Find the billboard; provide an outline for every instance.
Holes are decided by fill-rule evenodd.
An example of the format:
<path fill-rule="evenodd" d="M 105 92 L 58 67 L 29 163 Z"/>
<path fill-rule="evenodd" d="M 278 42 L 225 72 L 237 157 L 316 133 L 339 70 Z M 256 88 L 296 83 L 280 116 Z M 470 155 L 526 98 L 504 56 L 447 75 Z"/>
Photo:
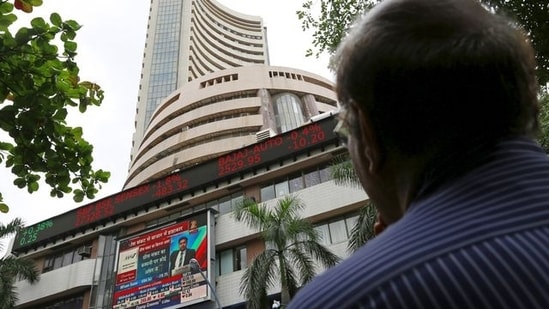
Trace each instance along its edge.
<path fill-rule="evenodd" d="M 124 239 L 120 240 L 118 246 L 117 265 L 112 309 L 133 308 L 137 309 L 148 308 L 156 309 L 177 308 L 211 299 L 208 282 L 204 278 L 211 278 L 209 260 L 210 233 L 209 228 L 209 212 L 187 217 L 182 221 Z M 192 258 L 198 262 L 199 267 L 194 267 Z"/>

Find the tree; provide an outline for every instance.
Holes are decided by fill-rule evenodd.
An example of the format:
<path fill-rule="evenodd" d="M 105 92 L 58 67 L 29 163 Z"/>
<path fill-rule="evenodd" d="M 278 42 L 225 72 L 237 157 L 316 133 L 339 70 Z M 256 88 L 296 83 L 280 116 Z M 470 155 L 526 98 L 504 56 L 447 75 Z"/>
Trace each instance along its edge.
<path fill-rule="evenodd" d="M 72 192 L 74 201 L 79 202 L 86 198 L 93 198 L 102 184 L 108 181 L 110 173 L 105 171 L 92 169 L 92 155 L 93 147 L 83 137 L 82 127 L 69 127 L 65 121 L 70 108 L 77 107 L 83 114 L 89 106 L 100 106 L 104 96 L 98 84 L 79 80 L 79 68 L 75 61 L 77 44 L 74 39 L 81 25 L 72 20 L 64 20 L 56 13 L 51 14 L 49 20 L 51 24 L 40 17 L 33 18 L 29 27 L 23 27 L 12 33 L 9 29 L 18 18 L 14 13 L 14 7 L 25 12 L 31 12 L 33 7 L 41 5 L 43 0 L 15 0 L 15 6 L 7 0 L 0 0 L 0 129 L 8 134 L 0 137 L 0 160 L 16 177 L 13 184 L 20 188 L 26 188 L 29 193 L 37 192 L 41 178 L 51 188 L 50 195 L 59 198 Z M 7 212 L 9 207 L 3 202 L 0 193 L 0 211 Z M 61 48 L 55 44 L 62 44 Z"/>
<path fill-rule="evenodd" d="M 378 214 L 374 204 L 371 200 L 368 200 L 360 209 L 357 220 L 350 233 L 347 250 L 352 253 L 362 246 L 369 240 L 375 237 L 374 228 Z M 361 189 L 363 188 L 354 169 L 349 157 L 347 153 L 334 158 L 334 162 L 330 167 L 331 175 L 336 185 L 352 187 Z"/>
<path fill-rule="evenodd" d="M 296 11 L 297 17 L 302 23 L 303 30 L 313 30 L 313 45 L 317 50 L 316 55 L 326 52 L 330 54 L 334 53 L 343 37 L 358 15 L 371 8 L 383 0 L 305 0 L 302 5 L 303 10 Z M 494 9 L 496 12 L 510 16 L 520 24 L 528 34 L 536 51 L 536 58 L 538 65 L 538 78 L 541 85 L 545 86 L 549 81 L 549 22 L 549 10 L 546 1 L 530 0 L 479 0 L 484 4 Z M 314 50 L 310 49 L 306 53 L 311 56 Z"/>
<path fill-rule="evenodd" d="M 7 256 L 0 258 L 0 309 L 4 309 L 13 308 L 17 300 L 17 293 L 14 284 L 17 277 L 19 277 L 27 281 L 32 284 L 39 280 L 39 274 L 33 261 L 28 259 L 15 257 L 16 256 L 8 255 Z M 0 239 L 2 239 L 16 233 L 24 227 L 21 219 L 17 218 L 6 225 L 0 223 Z M 2 245 L 0 242 L 0 250 Z"/>
<path fill-rule="evenodd" d="M 540 127 L 540 133 L 538 139 L 538 141 L 548 154 L 549 152 L 549 92 L 545 92 L 541 94 L 540 101 L 540 113 L 539 117 Z"/>
<path fill-rule="evenodd" d="M 298 214 L 305 206 L 296 196 L 289 195 L 277 201 L 274 207 L 270 208 L 263 204 L 258 204 L 251 199 L 245 199 L 234 211 L 234 216 L 237 221 L 246 223 L 250 227 L 259 231 L 266 244 L 266 250 L 257 255 L 245 271 L 241 281 L 240 290 L 248 301 L 248 308 L 262 308 L 266 306 L 267 289 L 274 286 L 278 278 L 281 288 L 281 304 L 287 304 L 297 291 L 298 287 L 308 282 L 315 276 L 316 262 L 325 267 L 331 267 L 337 264 L 340 258 L 319 243 L 319 235 L 310 222 L 302 218 Z"/>

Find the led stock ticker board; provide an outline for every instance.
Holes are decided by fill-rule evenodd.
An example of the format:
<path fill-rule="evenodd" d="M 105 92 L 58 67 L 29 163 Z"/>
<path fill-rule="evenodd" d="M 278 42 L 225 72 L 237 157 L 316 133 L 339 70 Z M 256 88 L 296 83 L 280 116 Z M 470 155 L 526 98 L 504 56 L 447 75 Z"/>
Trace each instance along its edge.
<path fill-rule="evenodd" d="M 293 156 L 335 141 L 337 137 L 333 131 L 334 125 L 334 117 L 328 117 L 254 144 L 239 149 L 200 164 L 169 175 L 160 179 L 131 188 L 30 226 L 16 235 L 12 250 L 16 252 L 47 242 L 50 238 L 73 234 L 99 224 L 105 223 L 113 219 L 171 199 L 186 192 L 198 189 L 205 185 L 236 174 Z"/>

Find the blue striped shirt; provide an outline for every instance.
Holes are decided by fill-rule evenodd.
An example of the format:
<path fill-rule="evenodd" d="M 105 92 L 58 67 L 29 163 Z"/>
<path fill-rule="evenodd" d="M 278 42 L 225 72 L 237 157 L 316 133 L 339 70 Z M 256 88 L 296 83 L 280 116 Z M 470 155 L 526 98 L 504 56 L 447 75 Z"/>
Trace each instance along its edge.
<path fill-rule="evenodd" d="M 303 287 L 290 304 L 289 308 L 511 308 L 549 308 L 549 159 L 543 150 L 534 142 L 526 138 L 516 138 L 500 143 L 488 162 L 412 204 L 404 216 L 346 260 L 315 278 L 311 283 Z"/>

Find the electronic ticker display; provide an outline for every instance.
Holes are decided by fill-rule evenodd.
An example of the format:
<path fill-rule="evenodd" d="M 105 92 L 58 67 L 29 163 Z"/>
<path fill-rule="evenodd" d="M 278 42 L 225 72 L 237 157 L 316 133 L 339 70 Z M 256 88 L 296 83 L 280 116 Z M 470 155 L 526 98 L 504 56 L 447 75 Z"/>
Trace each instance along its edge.
<path fill-rule="evenodd" d="M 333 116 L 306 125 L 251 145 L 241 148 L 200 164 L 151 182 L 136 186 L 51 218 L 28 227 L 16 235 L 12 251 L 21 251 L 57 236 L 75 234 L 95 225 L 105 223 L 113 219 L 171 199 L 186 192 L 191 191 L 218 180 L 287 158 L 319 146 L 336 141 L 336 136 L 333 131 L 335 123 Z"/>

